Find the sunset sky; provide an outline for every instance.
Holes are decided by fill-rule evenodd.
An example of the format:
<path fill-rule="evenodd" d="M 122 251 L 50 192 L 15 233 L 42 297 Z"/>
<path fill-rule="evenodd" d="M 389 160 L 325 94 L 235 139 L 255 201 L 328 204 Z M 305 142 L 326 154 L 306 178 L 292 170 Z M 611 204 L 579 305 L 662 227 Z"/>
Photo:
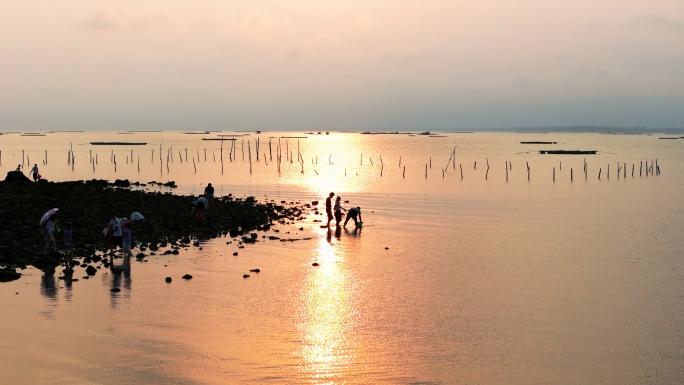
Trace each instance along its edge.
<path fill-rule="evenodd" d="M 369 130 L 454 129 L 489 127 L 584 125 L 684 127 L 684 0 L 584 0 L 566 1 L 532 0 L 316 1 L 150 1 L 0 1 L 0 130 L 253 130 Z"/>

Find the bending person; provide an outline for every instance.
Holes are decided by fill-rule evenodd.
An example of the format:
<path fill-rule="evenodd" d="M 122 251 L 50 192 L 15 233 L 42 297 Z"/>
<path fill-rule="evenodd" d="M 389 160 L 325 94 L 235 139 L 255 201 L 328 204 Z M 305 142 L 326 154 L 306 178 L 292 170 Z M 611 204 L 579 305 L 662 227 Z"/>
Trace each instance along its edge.
<path fill-rule="evenodd" d="M 346 218 L 344 224 L 345 227 L 351 218 L 352 218 L 357 226 L 359 222 L 362 222 L 361 215 L 361 211 L 360 207 L 355 207 L 348 210 Z M 357 215 L 358 217 L 358 222 L 357 219 Z"/>

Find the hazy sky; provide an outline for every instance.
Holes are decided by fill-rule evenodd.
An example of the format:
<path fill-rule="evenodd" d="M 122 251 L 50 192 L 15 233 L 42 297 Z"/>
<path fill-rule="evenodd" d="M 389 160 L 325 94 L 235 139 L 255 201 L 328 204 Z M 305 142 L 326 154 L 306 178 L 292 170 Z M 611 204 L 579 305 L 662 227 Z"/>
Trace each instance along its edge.
<path fill-rule="evenodd" d="M 58 1 L 0 0 L 0 131 L 36 129 L 154 129 L 283 129 L 304 130 L 429 129 L 561 125 L 588 125 L 684 127 L 684 0 L 512 0 L 411 0 L 337 0 L 212 1 L 142 0 L 131 1 L 63 0 Z"/>

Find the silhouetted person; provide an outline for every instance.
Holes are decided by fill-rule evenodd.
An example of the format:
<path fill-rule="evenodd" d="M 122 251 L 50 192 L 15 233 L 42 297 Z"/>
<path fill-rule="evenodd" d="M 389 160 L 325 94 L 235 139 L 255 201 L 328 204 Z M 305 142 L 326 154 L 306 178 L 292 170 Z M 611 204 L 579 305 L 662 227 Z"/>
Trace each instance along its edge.
<path fill-rule="evenodd" d="M 330 222 L 331 222 L 333 218 L 332 207 L 332 197 L 334 196 L 334 192 L 330 192 L 329 196 L 326 200 L 326 213 L 328 218 L 327 225 L 328 229 L 330 226 Z"/>
<path fill-rule="evenodd" d="M 356 207 L 348 210 L 347 216 L 345 222 L 344 221 L 344 226 L 346 226 L 350 219 L 353 219 L 355 223 L 357 226 L 359 221 L 360 222 L 362 222 L 361 216 L 361 212 L 360 207 Z M 357 222 L 357 215 L 358 216 L 358 220 Z"/>
<path fill-rule="evenodd" d="M 34 164 L 34 166 L 31 170 L 31 172 L 34 182 L 36 182 L 39 178 L 39 173 L 37 164 Z"/>
<path fill-rule="evenodd" d="M 214 195 L 214 188 L 211 183 L 208 183 L 208 184 L 204 191 L 204 196 L 207 200 L 210 205 L 213 201 Z M 207 209 L 209 208 L 208 206 Z"/>

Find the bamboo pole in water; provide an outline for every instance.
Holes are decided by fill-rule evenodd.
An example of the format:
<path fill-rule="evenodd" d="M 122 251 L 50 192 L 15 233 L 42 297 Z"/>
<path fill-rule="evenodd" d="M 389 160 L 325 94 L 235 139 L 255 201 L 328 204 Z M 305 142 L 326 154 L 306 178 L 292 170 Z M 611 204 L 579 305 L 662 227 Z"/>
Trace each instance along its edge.
<path fill-rule="evenodd" d="M 425 178 L 427 178 L 428 164 L 426 164 L 425 171 Z"/>
<path fill-rule="evenodd" d="M 571 183 L 573 180 L 573 170 L 572 167 L 570 171 L 571 171 L 570 175 L 571 177 Z"/>
<path fill-rule="evenodd" d="M 601 168 L 599 170 L 598 177 L 599 181 L 601 178 Z"/>
<path fill-rule="evenodd" d="M 505 165 L 506 171 L 506 181 L 508 181 L 508 162 L 507 160 Z"/>
<path fill-rule="evenodd" d="M 250 176 L 252 173 L 252 165 L 251 152 L 251 148 L 249 140 L 248 142 L 248 150 L 249 160 L 250 172 Z"/>
<path fill-rule="evenodd" d="M 462 164 L 459 163 L 460 171 L 461 175 L 461 179 L 463 179 L 463 175 Z"/>
<path fill-rule="evenodd" d="M 224 138 L 222 135 L 221 139 L 220 156 L 221 164 L 221 168 L 222 174 L 224 173 L 223 158 L 223 146 Z"/>
<path fill-rule="evenodd" d="M 403 166 L 403 169 L 402 178 L 405 178 L 405 166 Z"/>
<path fill-rule="evenodd" d="M 553 167 L 553 175 L 552 179 L 554 183 L 555 181 L 555 167 Z"/>

